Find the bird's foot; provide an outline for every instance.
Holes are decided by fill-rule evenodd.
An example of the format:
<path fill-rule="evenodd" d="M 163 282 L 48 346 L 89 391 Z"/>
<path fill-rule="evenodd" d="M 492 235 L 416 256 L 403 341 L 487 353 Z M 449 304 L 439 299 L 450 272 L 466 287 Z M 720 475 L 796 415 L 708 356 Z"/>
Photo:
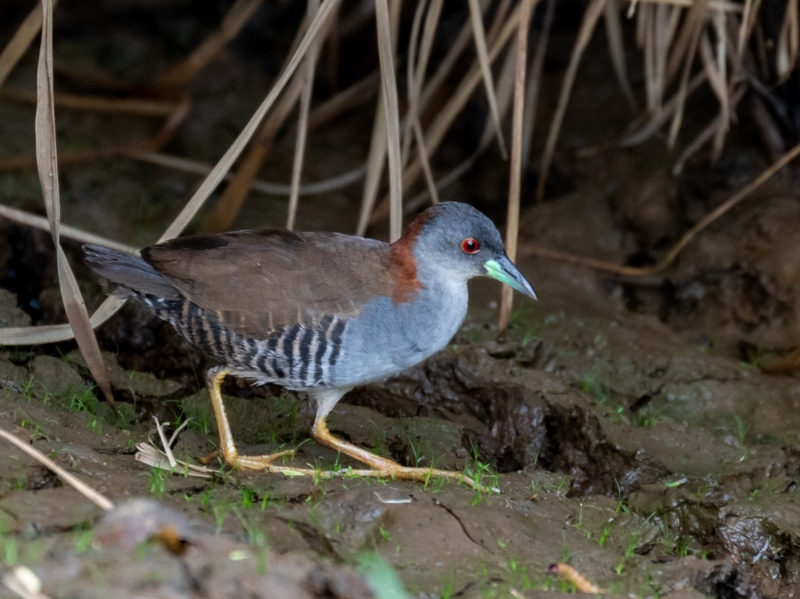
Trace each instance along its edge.
<path fill-rule="evenodd" d="M 273 471 L 273 468 L 281 468 L 276 466 L 273 462 L 282 458 L 292 458 L 295 454 L 295 450 L 286 450 L 271 454 L 258 456 L 245 456 L 239 455 L 226 460 L 227 464 L 237 470 L 264 471 Z"/>
<path fill-rule="evenodd" d="M 264 469 L 269 472 L 281 473 L 287 476 L 311 476 L 318 480 L 328 480 L 336 477 L 351 478 L 374 478 L 394 480 L 406 480 L 420 482 L 426 485 L 430 483 L 432 479 L 438 477 L 449 478 L 465 484 L 478 491 L 486 493 L 500 493 L 499 489 L 495 487 L 488 487 L 477 482 L 472 478 L 459 472 L 428 468 L 419 468 L 405 467 L 390 461 L 386 460 L 392 466 L 384 465 L 378 469 L 361 469 L 345 468 L 334 470 L 299 468 L 270 464 Z"/>
<path fill-rule="evenodd" d="M 465 474 L 455 471 L 450 471 L 432 468 L 406 467 L 386 459 L 387 464 L 381 464 L 380 468 L 365 470 L 348 470 L 342 471 L 343 475 L 356 477 L 360 476 L 421 482 L 426 485 L 435 477 L 449 478 L 465 484 L 478 491 L 488 493 L 500 493 L 499 489 L 495 487 L 486 487 Z"/>

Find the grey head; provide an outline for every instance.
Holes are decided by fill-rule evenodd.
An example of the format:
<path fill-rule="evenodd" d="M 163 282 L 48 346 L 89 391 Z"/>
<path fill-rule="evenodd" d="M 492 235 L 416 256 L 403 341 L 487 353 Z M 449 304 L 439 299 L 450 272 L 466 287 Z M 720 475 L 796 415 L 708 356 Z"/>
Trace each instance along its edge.
<path fill-rule="evenodd" d="M 444 202 L 427 209 L 410 226 L 407 236 L 416 236 L 413 248 L 414 257 L 421 267 L 441 272 L 447 276 L 467 280 L 477 276 L 489 276 L 534 299 L 536 295 L 531 285 L 507 257 L 501 235 L 491 220 L 478 210 L 467 204 L 454 202 Z"/>

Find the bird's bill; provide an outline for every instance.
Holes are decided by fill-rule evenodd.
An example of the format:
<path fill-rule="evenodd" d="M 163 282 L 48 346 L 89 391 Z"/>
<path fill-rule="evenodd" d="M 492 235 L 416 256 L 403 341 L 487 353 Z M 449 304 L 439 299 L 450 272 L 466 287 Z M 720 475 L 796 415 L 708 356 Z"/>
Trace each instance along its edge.
<path fill-rule="evenodd" d="M 484 263 L 487 275 L 507 285 L 525 295 L 534 299 L 537 299 L 536 293 L 530 284 L 508 257 L 505 256 L 499 260 L 489 260 Z"/>

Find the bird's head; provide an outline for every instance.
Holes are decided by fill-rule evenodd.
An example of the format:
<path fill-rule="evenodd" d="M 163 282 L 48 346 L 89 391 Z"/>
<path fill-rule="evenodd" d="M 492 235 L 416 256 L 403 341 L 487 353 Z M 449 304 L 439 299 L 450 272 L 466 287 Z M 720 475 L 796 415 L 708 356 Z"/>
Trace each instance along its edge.
<path fill-rule="evenodd" d="M 442 202 L 422 212 L 410 226 L 404 237 L 396 243 L 413 244 L 413 252 L 417 261 L 443 269 L 450 275 L 467 280 L 477 276 L 489 276 L 496 279 L 529 297 L 536 299 L 536 295 L 531 285 L 507 256 L 500 233 L 490 219 L 476 209 L 466 204 L 453 202 Z"/>

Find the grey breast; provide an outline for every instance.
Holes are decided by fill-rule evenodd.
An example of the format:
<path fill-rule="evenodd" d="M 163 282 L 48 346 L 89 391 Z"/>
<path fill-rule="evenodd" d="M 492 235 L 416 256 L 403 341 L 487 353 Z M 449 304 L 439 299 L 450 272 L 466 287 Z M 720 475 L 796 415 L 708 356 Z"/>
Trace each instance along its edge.
<path fill-rule="evenodd" d="M 396 304 L 388 297 L 377 298 L 365 306 L 357 317 L 350 318 L 346 323 L 342 338 L 342 345 L 337 363 L 331 367 L 329 384 L 333 386 L 350 387 L 381 379 L 406 369 L 422 361 L 445 347 L 457 331 L 465 317 L 468 303 L 467 287 L 465 282 L 436 282 L 423 288 L 411 302 Z"/>

